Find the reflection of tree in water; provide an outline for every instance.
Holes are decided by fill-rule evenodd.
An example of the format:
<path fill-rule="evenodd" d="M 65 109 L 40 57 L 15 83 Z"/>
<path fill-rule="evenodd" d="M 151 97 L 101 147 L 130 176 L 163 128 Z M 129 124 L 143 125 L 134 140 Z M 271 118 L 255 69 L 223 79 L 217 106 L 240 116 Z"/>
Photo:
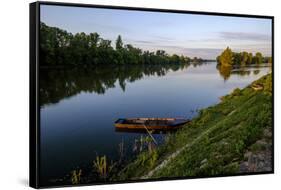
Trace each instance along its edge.
<path fill-rule="evenodd" d="M 254 75 L 256 75 L 260 73 L 260 70 L 255 70 L 253 71 Z"/>
<path fill-rule="evenodd" d="M 231 76 L 233 74 L 241 76 L 248 76 L 252 73 L 251 72 L 247 66 L 238 66 L 238 68 L 237 66 L 235 70 L 234 68 L 231 72 Z"/>
<path fill-rule="evenodd" d="M 217 68 L 220 74 L 225 81 L 228 80 L 231 74 L 232 66 L 217 65 Z"/>
<path fill-rule="evenodd" d="M 225 81 L 229 79 L 231 75 L 248 76 L 252 73 L 255 75 L 259 74 L 260 73 L 260 69 L 257 69 L 252 72 L 249 69 L 252 67 L 242 66 L 235 66 L 237 67 L 231 66 L 227 66 L 217 65 L 217 69 L 219 72 L 221 76 Z M 259 68 L 260 66 L 253 65 L 256 67 L 254 68 Z"/>
<path fill-rule="evenodd" d="M 162 76 L 166 75 L 169 70 L 175 71 L 184 69 L 188 67 L 188 64 L 168 64 L 166 65 L 138 65 L 116 66 L 101 66 L 94 68 L 90 68 L 48 69 L 40 68 L 40 102 L 41 106 L 47 104 L 56 103 L 65 98 L 70 97 L 77 94 L 81 92 L 87 92 L 91 93 L 104 94 L 109 88 L 114 88 L 117 81 L 120 87 L 124 92 L 126 89 L 126 84 L 129 82 L 133 82 L 141 79 L 145 76 Z"/>

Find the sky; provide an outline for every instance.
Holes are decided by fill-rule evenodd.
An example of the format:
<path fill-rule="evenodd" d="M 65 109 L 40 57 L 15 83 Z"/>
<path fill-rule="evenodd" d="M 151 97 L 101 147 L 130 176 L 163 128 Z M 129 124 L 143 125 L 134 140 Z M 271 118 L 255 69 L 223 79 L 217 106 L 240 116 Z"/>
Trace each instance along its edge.
<path fill-rule="evenodd" d="M 214 59 L 224 49 L 228 46 L 234 51 L 246 51 L 254 53 L 258 51 L 267 56 L 271 56 L 271 19 L 236 17 L 190 14 L 154 12 L 109 9 L 45 5 L 41 5 L 40 14 L 40 21 L 50 26 L 58 27 L 74 34 L 78 32 L 83 32 L 87 33 L 96 32 L 104 39 L 111 40 L 113 47 L 118 35 L 121 35 L 124 43 L 146 50 L 154 51 L 159 49 L 164 50 L 170 54 L 177 54 L 192 57 L 200 57 L 206 59 Z"/>

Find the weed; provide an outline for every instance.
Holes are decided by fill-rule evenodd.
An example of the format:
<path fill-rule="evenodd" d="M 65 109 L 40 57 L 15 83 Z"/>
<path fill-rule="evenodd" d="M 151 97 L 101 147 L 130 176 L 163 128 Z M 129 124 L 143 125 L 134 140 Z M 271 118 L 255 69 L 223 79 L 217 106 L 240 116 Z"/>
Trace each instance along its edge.
<path fill-rule="evenodd" d="M 71 173 L 71 180 L 72 184 L 79 184 L 81 180 L 82 170 L 80 169 L 78 170 L 73 170 Z"/>

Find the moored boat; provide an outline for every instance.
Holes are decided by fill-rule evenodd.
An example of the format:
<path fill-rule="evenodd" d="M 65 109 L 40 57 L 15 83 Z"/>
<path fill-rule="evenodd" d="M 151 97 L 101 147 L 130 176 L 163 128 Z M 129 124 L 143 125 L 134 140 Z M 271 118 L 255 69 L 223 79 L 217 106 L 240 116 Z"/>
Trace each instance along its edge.
<path fill-rule="evenodd" d="M 251 86 L 254 90 L 258 91 L 259 90 L 263 90 L 263 85 L 261 84 L 255 83 L 257 84 L 252 84 L 252 86 Z"/>
<path fill-rule="evenodd" d="M 177 129 L 181 127 L 185 124 L 189 122 L 190 120 L 182 118 L 121 118 L 114 122 L 114 124 L 116 129 L 137 129 L 156 130 L 170 130 Z"/>

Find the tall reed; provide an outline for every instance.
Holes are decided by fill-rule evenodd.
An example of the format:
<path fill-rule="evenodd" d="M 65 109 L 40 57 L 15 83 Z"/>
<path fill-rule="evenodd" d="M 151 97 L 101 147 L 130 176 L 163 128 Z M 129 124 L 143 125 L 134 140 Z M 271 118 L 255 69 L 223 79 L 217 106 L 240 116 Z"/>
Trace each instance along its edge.
<path fill-rule="evenodd" d="M 97 160 L 93 161 L 94 167 L 98 173 L 102 178 L 106 178 L 107 170 L 107 166 L 106 157 L 105 155 L 101 157 L 97 156 L 96 155 L 96 159 Z"/>
<path fill-rule="evenodd" d="M 82 170 L 80 169 L 78 170 L 73 170 L 71 173 L 71 180 L 72 184 L 79 184 L 81 180 Z"/>

